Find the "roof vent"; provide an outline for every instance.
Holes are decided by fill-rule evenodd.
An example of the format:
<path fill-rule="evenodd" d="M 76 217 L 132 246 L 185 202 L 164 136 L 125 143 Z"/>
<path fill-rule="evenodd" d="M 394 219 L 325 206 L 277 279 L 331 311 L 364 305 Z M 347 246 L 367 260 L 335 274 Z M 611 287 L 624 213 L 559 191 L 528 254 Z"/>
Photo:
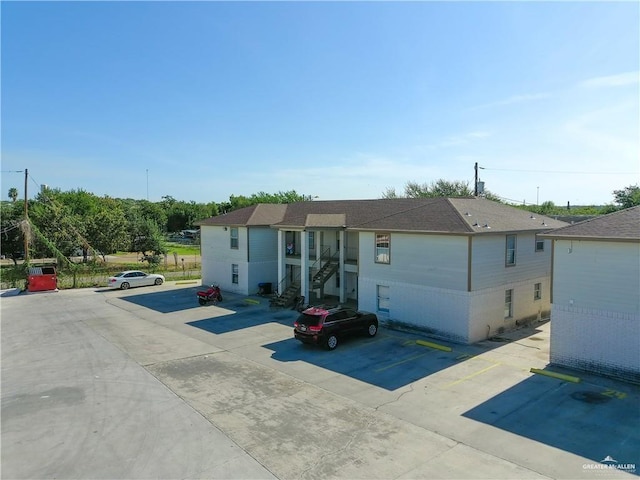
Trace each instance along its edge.
<path fill-rule="evenodd" d="M 544 220 L 542 223 L 542 226 L 547 226 L 547 225 Z"/>
<path fill-rule="evenodd" d="M 488 228 L 488 229 L 492 228 L 487 224 L 489 223 L 485 223 L 483 226 L 483 228 Z"/>
<path fill-rule="evenodd" d="M 471 213 L 467 212 L 465 212 L 465 216 L 472 216 Z"/>
<path fill-rule="evenodd" d="M 479 225 L 478 222 L 475 222 L 472 226 L 477 227 L 481 226 Z"/>
<path fill-rule="evenodd" d="M 536 218 L 532 213 L 530 216 L 530 219 L 535 219 Z"/>

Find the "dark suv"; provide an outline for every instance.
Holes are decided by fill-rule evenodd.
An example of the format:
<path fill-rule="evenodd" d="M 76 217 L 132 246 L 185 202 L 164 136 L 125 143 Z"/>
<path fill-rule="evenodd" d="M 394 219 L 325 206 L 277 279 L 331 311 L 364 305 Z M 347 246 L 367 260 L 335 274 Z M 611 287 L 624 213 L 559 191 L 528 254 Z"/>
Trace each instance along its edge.
<path fill-rule="evenodd" d="M 310 307 L 303 311 L 294 324 L 294 337 L 304 343 L 321 345 L 332 351 L 337 347 L 339 338 L 345 335 L 355 333 L 363 333 L 371 337 L 376 335 L 378 328 L 378 319 L 374 313 L 360 312 L 353 309 L 341 307 L 329 309 L 325 309 L 317 307 Z"/>

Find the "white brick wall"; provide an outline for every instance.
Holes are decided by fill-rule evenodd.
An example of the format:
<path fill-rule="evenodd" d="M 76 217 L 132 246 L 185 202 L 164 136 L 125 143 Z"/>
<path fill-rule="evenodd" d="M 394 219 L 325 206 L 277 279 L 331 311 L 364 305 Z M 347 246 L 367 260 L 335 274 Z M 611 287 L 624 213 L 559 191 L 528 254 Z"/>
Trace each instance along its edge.
<path fill-rule="evenodd" d="M 605 374 L 611 374 L 640 381 L 640 315 L 552 304 L 552 310 L 550 359 L 552 363 L 572 368 L 577 368 Z"/>
<path fill-rule="evenodd" d="M 360 276 L 359 281 L 359 309 L 376 313 L 382 322 L 392 322 L 400 326 L 412 327 L 426 330 L 433 334 L 463 343 L 469 342 L 469 329 L 468 325 L 469 309 L 469 296 L 468 292 L 417 285 L 396 281 L 380 280 Z M 389 286 L 389 312 L 381 312 L 377 310 L 377 285 Z"/>

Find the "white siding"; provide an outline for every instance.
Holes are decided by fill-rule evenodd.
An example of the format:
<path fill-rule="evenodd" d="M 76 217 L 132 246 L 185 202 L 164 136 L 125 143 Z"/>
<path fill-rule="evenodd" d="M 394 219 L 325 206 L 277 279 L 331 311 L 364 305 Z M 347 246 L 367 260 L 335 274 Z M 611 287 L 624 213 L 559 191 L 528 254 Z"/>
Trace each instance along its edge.
<path fill-rule="evenodd" d="M 467 265 L 468 243 L 467 237 L 454 236 L 390 233 L 390 264 L 375 264 L 375 233 L 361 231 L 359 246 L 358 308 L 377 313 L 383 322 L 426 330 L 434 334 L 464 343 L 468 342 L 469 297 L 467 293 Z M 377 311 L 377 285 L 389 286 L 389 312 Z"/>
<path fill-rule="evenodd" d="M 359 284 L 359 307 L 374 312 L 389 323 L 415 327 L 429 331 L 434 334 L 465 343 L 473 343 L 512 329 L 531 321 L 550 317 L 549 251 L 535 253 L 535 235 L 518 235 L 518 252 L 516 266 L 505 268 L 505 235 L 472 237 L 473 266 L 480 272 L 474 274 L 473 290 L 467 293 L 468 237 L 457 236 L 419 235 L 392 233 L 390 245 L 390 265 L 376 264 L 374 260 L 374 233 L 360 233 Z M 389 286 L 389 312 L 377 312 L 377 285 Z M 513 290 L 513 316 L 504 319 L 505 292 L 508 288 Z M 542 299 L 534 300 L 534 287 L 537 282 L 541 284 Z"/>
<path fill-rule="evenodd" d="M 239 249 L 230 248 L 230 227 L 225 231 L 224 227 L 212 226 L 202 226 L 201 231 L 202 275 L 202 284 L 206 285 L 214 283 L 219 285 L 222 290 L 242 294 L 248 294 L 248 285 L 247 240 L 247 229 L 243 227 L 238 227 L 239 243 Z M 232 264 L 237 264 L 239 271 L 239 284 L 232 284 Z"/>
<path fill-rule="evenodd" d="M 554 258 L 553 303 L 560 306 L 569 306 L 596 310 L 640 314 L 640 244 L 634 243 L 556 240 L 554 248 Z"/>
<path fill-rule="evenodd" d="M 377 314 L 381 322 L 399 327 L 417 328 L 448 339 L 462 343 L 469 343 L 468 321 L 469 313 L 469 296 L 467 292 L 432 287 L 360 276 L 359 281 L 359 294 L 358 307 L 363 310 L 372 312 Z M 389 312 L 382 312 L 377 310 L 377 285 L 389 286 Z"/>
<path fill-rule="evenodd" d="M 548 277 L 541 277 L 519 282 L 514 282 L 483 290 L 471 292 L 469 323 L 469 342 L 473 343 L 519 327 L 529 322 L 550 318 L 550 283 Z M 504 318 L 505 306 L 505 293 L 507 289 L 513 290 L 512 302 L 513 314 L 511 318 Z M 534 283 L 541 283 L 541 300 L 534 300 Z"/>
<path fill-rule="evenodd" d="M 554 248 L 554 265 L 551 352 L 551 363 L 640 380 L 640 245 L 635 243 L 556 240 Z"/>
<path fill-rule="evenodd" d="M 248 234 L 249 250 L 249 261 L 254 262 L 277 261 L 278 241 L 277 230 L 266 227 L 251 227 Z"/>
<path fill-rule="evenodd" d="M 550 278 L 551 263 L 550 242 L 545 240 L 545 250 L 541 252 L 535 252 L 536 235 L 528 233 L 519 233 L 515 235 L 517 240 L 516 249 L 516 265 L 505 267 L 506 243 L 506 234 L 474 236 L 472 240 L 472 290 L 481 290 L 487 288 L 492 288 L 515 282 L 519 282 L 542 277 Z"/>
<path fill-rule="evenodd" d="M 259 290 L 259 283 L 272 283 L 272 289 L 277 289 L 278 255 L 278 235 L 277 230 L 266 227 L 250 227 L 248 232 L 249 252 L 249 261 L 247 276 L 247 290 L 245 294 L 256 294 Z"/>
<path fill-rule="evenodd" d="M 463 291 L 467 291 L 467 264 L 468 250 L 467 237 L 461 236 L 427 235 L 396 233 L 392 233 L 390 239 L 390 264 L 379 264 L 374 262 L 375 252 L 375 234 L 371 232 L 361 232 L 359 243 L 359 270 L 361 278 L 376 279 L 383 279 L 387 281 Z"/>

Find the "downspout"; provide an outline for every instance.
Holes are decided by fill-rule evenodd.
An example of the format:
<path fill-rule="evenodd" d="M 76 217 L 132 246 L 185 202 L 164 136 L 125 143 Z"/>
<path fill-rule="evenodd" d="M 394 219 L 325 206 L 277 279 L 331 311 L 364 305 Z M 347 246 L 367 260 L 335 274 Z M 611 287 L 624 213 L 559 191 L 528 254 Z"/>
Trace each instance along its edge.
<path fill-rule="evenodd" d="M 343 304 L 346 302 L 346 283 L 347 285 L 345 270 L 345 254 L 347 246 L 346 244 L 345 237 L 346 237 L 344 229 L 339 231 L 339 241 L 340 245 L 339 258 L 339 266 L 340 288 L 339 295 L 340 303 Z"/>
<path fill-rule="evenodd" d="M 284 232 L 278 228 L 277 236 L 277 240 L 278 250 L 277 254 L 278 270 L 278 274 L 276 288 L 278 295 L 282 294 L 284 290 L 284 285 L 281 286 L 280 283 L 285 276 L 286 267 L 285 267 L 283 251 L 284 253 Z"/>
<path fill-rule="evenodd" d="M 552 239 L 551 242 L 551 258 L 550 281 L 550 304 L 553 304 L 553 296 L 554 288 L 553 290 L 554 276 L 554 263 L 555 251 L 556 239 Z"/>
<path fill-rule="evenodd" d="M 246 227 L 247 235 L 247 256 L 246 261 L 248 266 L 249 265 L 250 259 L 250 234 L 249 236 L 250 231 L 250 227 Z"/>
<path fill-rule="evenodd" d="M 473 252 L 472 245 L 472 236 L 468 236 L 468 242 L 467 265 L 467 291 L 470 292 L 472 291 L 472 250 Z"/>
<path fill-rule="evenodd" d="M 305 229 L 301 233 L 301 245 L 300 249 L 301 253 L 301 295 L 305 297 L 305 302 L 310 304 L 309 291 L 309 270 L 308 237 L 308 233 Z"/>

